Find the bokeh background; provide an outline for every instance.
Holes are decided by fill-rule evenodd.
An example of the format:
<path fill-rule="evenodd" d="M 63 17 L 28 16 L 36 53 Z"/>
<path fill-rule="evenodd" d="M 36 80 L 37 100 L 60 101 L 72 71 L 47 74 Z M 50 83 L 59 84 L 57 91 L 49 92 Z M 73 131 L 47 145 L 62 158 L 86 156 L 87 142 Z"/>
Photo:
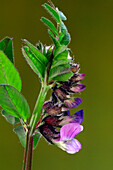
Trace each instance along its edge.
<path fill-rule="evenodd" d="M 33 170 L 113 170 L 113 70 L 113 0 L 53 0 L 56 6 L 65 13 L 68 18 L 69 19 L 65 22 L 71 35 L 72 39 L 70 46 L 75 56 L 75 61 L 81 64 L 81 73 L 85 73 L 86 76 L 83 82 L 87 87 L 85 91 L 80 95 L 84 102 L 76 109 L 71 112 L 73 112 L 83 108 L 85 113 L 83 125 L 85 130 L 78 135 L 77 138 L 82 144 L 82 150 L 74 155 L 70 155 L 54 146 L 49 145 L 44 139 L 40 140 L 38 148 L 34 152 Z M 14 52 L 16 67 L 20 73 L 23 84 L 22 91 L 29 103 L 31 110 L 33 109 L 36 99 L 40 89 L 40 83 L 35 74 L 27 64 L 21 52 L 22 43 L 21 39 L 26 39 L 35 45 L 39 40 L 48 45 L 52 43 L 47 33 L 47 28 L 40 21 L 41 16 L 49 16 L 41 5 L 47 1 L 43 0 L 18 0 L 20 1 L 12 0 L 0 0 L 0 40 L 7 36 L 14 38 Z M 0 114 L 0 170 L 18 170 L 22 169 L 23 149 L 19 142 L 18 138 L 13 131 L 13 126 L 6 122 L 4 118 Z"/>

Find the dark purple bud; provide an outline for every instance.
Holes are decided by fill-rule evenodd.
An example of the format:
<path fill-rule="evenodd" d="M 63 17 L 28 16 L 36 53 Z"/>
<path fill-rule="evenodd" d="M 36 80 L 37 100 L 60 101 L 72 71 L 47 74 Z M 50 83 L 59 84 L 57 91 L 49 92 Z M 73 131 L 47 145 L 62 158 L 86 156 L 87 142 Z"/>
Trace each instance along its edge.
<path fill-rule="evenodd" d="M 56 89 L 55 89 L 54 93 L 55 91 L 55 93 L 61 101 L 63 101 L 67 99 L 68 98 L 70 98 L 69 94 L 63 89 L 62 88 L 58 88 Z"/>
<path fill-rule="evenodd" d="M 61 114 L 62 110 L 62 106 L 60 104 L 56 104 L 46 109 L 46 113 L 48 113 L 50 115 L 56 115 Z"/>
<path fill-rule="evenodd" d="M 87 87 L 85 85 L 81 84 L 76 84 L 76 85 L 70 88 L 70 92 L 71 92 L 77 93 L 82 91 Z"/>
<path fill-rule="evenodd" d="M 49 106 L 50 108 L 53 104 L 53 102 L 52 101 L 48 101 L 44 102 L 42 109 L 43 108 L 45 111 Z"/>
<path fill-rule="evenodd" d="M 56 129 L 49 125 L 45 124 L 43 126 L 42 124 L 39 128 L 40 133 L 44 136 L 49 143 L 53 144 L 52 141 L 52 139 L 58 139 L 59 137 L 59 133 Z"/>
<path fill-rule="evenodd" d="M 74 73 L 78 72 L 80 68 L 80 64 L 73 64 L 70 69 L 72 69 L 70 70 Z"/>
<path fill-rule="evenodd" d="M 68 80 L 72 82 L 77 82 L 82 80 L 83 78 L 84 80 L 85 74 L 75 74 Z"/>
<path fill-rule="evenodd" d="M 61 121 L 59 118 L 61 117 L 57 116 L 50 116 L 50 115 L 46 117 L 42 120 L 46 123 L 46 124 L 57 127 L 59 127 L 59 125 Z"/>
<path fill-rule="evenodd" d="M 77 97 L 72 97 L 74 98 L 71 98 L 67 100 L 64 101 L 64 103 L 69 109 L 77 107 L 82 101 L 83 100 Z"/>

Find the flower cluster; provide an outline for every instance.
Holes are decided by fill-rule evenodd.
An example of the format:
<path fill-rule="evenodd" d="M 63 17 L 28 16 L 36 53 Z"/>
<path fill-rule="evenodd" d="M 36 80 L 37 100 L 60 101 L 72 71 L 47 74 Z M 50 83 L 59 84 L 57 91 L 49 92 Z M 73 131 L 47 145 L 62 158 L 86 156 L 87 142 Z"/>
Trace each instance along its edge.
<path fill-rule="evenodd" d="M 43 109 L 46 116 L 42 120 L 42 125 L 38 127 L 38 128 L 40 132 L 46 139 L 49 143 L 57 145 L 59 147 L 67 152 L 71 154 L 73 154 L 77 152 L 81 149 L 81 145 L 79 141 L 73 138 L 77 135 L 77 134 L 83 130 L 83 126 L 79 124 L 81 124 L 83 120 L 84 115 L 83 110 L 81 110 L 72 115 L 70 113 L 70 109 L 77 107 L 82 101 L 80 98 L 76 97 L 71 97 L 71 94 L 76 93 L 78 93 L 85 89 L 85 85 L 79 83 L 84 78 L 85 74 L 79 74 L 80 65 L 78 64 L 74 64 L 72 65 L 71 66 L 71 71 L 73 72 L 73 76 L 67 81 L 61 81 L 56 84 L 53 88 L 53 92 L 49 101 L 46 101 L 43 106 Z"/>

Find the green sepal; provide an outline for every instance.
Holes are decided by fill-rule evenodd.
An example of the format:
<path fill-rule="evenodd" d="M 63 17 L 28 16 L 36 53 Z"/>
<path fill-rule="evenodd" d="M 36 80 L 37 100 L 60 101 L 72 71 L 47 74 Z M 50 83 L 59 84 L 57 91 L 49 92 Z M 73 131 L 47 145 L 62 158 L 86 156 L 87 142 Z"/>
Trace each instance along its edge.
<path fill-rule="evenodd" d="M 0 51 L 0 84 L 5 84 L 10 85 L 14 87 L 19 91 L 21 91 L 21 80 L 18 72 L 14 66 L 13 64 L 4 53 L 5 52 Z"/>
<path fill-rule="evenodd" d="M 54 9 L 49 5 L 46 3 L 43 5 L 45 8 L 52 16 L 56 21 L 58 23 L 60 23 L 60 17 L 57 11 L 55 10 L 57 9 Z"/>
<path fill-rule="evenodd" d="M 37 133 L 33 136 L 33 149 L 35 149 L 36 148 L 38 143 L 41 136 L 41 134 L 39 132 Z"/>
<path fill-rule="evenodd" d="M 56 28 L 53 23 L 49 20 L 43 17 L 41 19 L 42 23 L 43 22 L 51 29 L 56 36 L 58 36 L 58 32 Z"/>
<path fill-rule="evenodd" d="M 26 60 L 34 72 L 43 80 L 44 79 L 44 75 L 46 67 L 44 64 L 40 63 L 40 61 L 38 59 L 32 52 L 29 48 L 30 47 L 25 46 L 22 48 L 22 52 Z"/>
<path fill-rule="evenodd" d="M 10 61 L 14 64 L 14 60 L 13 51 L 13 45 L 12 38 L 6 37 L 4 39 L 0 41 L 0 50 L 4 52 L 4 54 L 8 57 Z"/>
<path fill-rule="evenodd" d="M 21 125 L 19 126 L 18 126 L 14 129 L 13 130 L 17 135 L 19 139 L 21 144 L 22 144 L 23 147 L 25 147 L 26 137 L 26 133 L 22 125 Z"/>
<path fill-rule="evenodd" d="M 53 33 L 49 30 L 48 29 L 48 33 L 49 35 L 56 47 L 60 46 L 60 42 L 55 38 Z"/>
<path fill-rule="evenodd" d="M 12 124 L 13 125 L 18 124 L 16 123 L 20 123 L 20 120 L 17 118 L 8 114 L 5 110 L 2 110 L 1 115 L 2 113 L 2 115 L 6 120 L 8 122 Z"/>
<path fill-rule="evenodd" d="M 29 118 L 31 114 L 30 113 L 30 109 L 28 104 L 26 100 L 22 94 L 16 89 L 13 87 L 9 85 L 0 85 L 0 104 L 1 106 L 8 114 L 18 118 L 28 119 Z"/>

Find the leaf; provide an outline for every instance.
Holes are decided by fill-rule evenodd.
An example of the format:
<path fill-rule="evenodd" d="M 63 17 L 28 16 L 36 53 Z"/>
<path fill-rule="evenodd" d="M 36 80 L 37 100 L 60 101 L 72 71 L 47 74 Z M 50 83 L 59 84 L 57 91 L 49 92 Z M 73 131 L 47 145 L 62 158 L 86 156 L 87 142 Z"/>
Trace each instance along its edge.
<path fill-rule="evenodd" d="M 70 60 L 66 59 L 68 60 L 64 60 L 60 59 L 62 60 L 57 61 L 52 64 L 51 68 L 53 68 L 57 66 L 65 64 L 68 64 L 72 61 Z M 55 60 L 54 59 L 54 61 L 55 61 Z"/>
<path fill-rule="evenodd" d="M 62 39 L 60 43 L 62 44 L 60 45 L 68 45 L 70 43 L 71 39 L 70 34 L 68 33 L 66 33 Z"/>
<path fill-rule="evenodd" d="M 66 16 L 62 13 L 64 12 L 59 11 L 59 9 L 57 7 L 56 9 L 58 12 L 60 16 L 61 20 L 65 20 L 63 21 L 67 20 Z"/>
<path fill-rule="evenodd" d="M 8 57 L 10 61 L 14 64 L 13 51 L 13 47 L 12 38 L 6 37 L 4 39 L 0 41 L 0 50 L 4 52 L 4 54 Z"/>
<path fill-rule="evenodd" d="M 62 60 L 66 60 L 68 57 L 68 51 L 66 50 L 60 53 L 54 58 L 53 63 L 54 64 L 59 61 Z"/>
<path fill-rule="evenodd" d="M 22 144 L 23 147 L 25 147 L 26 138 L 26 134 L 24 129 L 22 125 L 21 125 L 19 126 L 18 126 L 13 130 L 17 135 L 19 139 L 21 144 Z"/>
<path fill-rule="evenodd" d="M 30 111 L 29 106 L 25 98 L 24 97 L 18 90 L 11 86 L 7 85 L 0 85 L 0 104 L 2 107 L 8 114 L 18 118 L 28 119 L 30 116 Z"/>
<path fill-rule="evenodd" d="M 24 56 L 26 59 L 26 60 L 35 73 L 43 80 L 46 67 L 44 64 L 40 63 L 40 61 L 38 59 L 32 52 L 29 48 L 25 46 L 25 47 L 22 48 L 22 52 Z"/>
<path fill-rule="evenodd" d="M 66 81 L 74 74 L 71 72 L 67 72 L 69 73 L 62 74 L 52 78 L 52 80 L 61 81 Z"/>
<path fill-rule="evenodd" d="M 59 54 L 63 52 L 66 48 L 66 46 L 64 45 L 61 46 L 60 44 L 60 46 L 55 48 L 54 53 L 54 57 L 58 56 Z"/>
<path fill-rule="evenodd" d="M 51 47 L 47 50 L 46 56 L 49 61 L 50 59 L 50 57 L 52 52 L 53 46 L 49 46 Z"/>
<path fill-rule="evenodd" d="M 52 30 L 54 34 L 58 36 L 58 32 L 56 28 L 53 23 L 49 20 L 43 17 L 41 19 L 42 23 L 43 22 Z"/>
<path fill-rule="evenodd" d="M 10 85 L 14 87 L 19 91 L 21 91 L 21 80 L 18 72 L 14 66 L 4 53 L 1 51 L 0 52 L 0 84 L 5 84 Z"/>
<path fill-rule="evenodd" d="M 58 66 L 51 69 L 49 73 L 49 79 L 52 80 L 53 78 L 54 77 L 55 77 L 61 74 L 64 74 L 70 71 L 69 67 L 70 69 L 70 64 L 65 64 Z"/>
<path fill-rule="evenodd" d="M 34 55 L 36 59 L 38 59 L 40 62 L 41 63 L 45 65 L 47 65 L 48 61 L 47 59 L 39 50 L 26 40 L 24 38 L 24 41 Z"/>
<path fill-rule="evenodd" d="M 36 133 L 33 138 L 33 149 L 35 149 L 39 140 L 41 136 L 41 134 L 40 133 Z"/>
<path fill-rule="evenodd" d="M 61 24 L 61 30 L 62 34 L 63 34 L 65 35 L 59 38 L 59 43 L 60 41 L 61 45 L 68 45 L 70 43 L 71 39 L 70 34 L 69 34 L 67 29 L 64 23 L 62 21 Z"/>
<path fill-rule="evenodd" d="M 58 23 L 60 23 L 60 17 L 56 10 L 51 7 L 51 6 L 46 3 L 43 5 L 45 8 L 52 16 L 56 21 Z"/>
<path fill-rule="evenodd" d="M 5 110 L 2 110 L 1 114 L 2 112 L 2 117 L 3 115 L 5 119 L 10 123 L 14 125 L 21 122 L 20 121 L 18 118 L 17 118 L 8 114 Z"/>
<path fill-rule="evenodd" d="M 48 31 L 48 35 L 49 33 L 50 37 L 55 45 L 56 47 L 60 46 L 60 42 L 54 37 L 53 33 L 49 30 Z"/>

